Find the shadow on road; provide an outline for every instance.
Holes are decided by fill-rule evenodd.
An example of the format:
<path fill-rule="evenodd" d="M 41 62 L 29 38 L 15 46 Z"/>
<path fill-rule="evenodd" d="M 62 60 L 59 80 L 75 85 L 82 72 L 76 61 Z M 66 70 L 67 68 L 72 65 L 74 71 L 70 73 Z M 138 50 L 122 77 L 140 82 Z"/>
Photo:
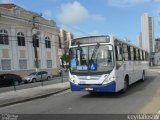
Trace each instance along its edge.
<path fill-rule="evenodd" d="M 131 95 L 137 92 L 139 92 L 145 90 L 145 88 L 151 84 L 156 78 L 158 76 L 147 76 L 144 82 L 138 81 L 131 85 L 129 87 L 127 91 L 128 92 L 122 93 L 124 92 L 120 91 L 116 93 L 88 93 L 88 94 L 81 97 L 85 98 L 101 98 L 99 97 L 104 98 L 117 98 L 126 97 Z"/>

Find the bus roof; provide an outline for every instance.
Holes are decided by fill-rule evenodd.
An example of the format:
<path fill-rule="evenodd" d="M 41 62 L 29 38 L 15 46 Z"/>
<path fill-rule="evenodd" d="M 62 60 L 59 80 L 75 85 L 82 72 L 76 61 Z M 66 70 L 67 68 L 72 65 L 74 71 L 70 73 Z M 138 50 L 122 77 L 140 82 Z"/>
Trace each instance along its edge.
<path fill-rule="evenodd" d="M 134 44 L 121 39 L 114 36 L 113 36 L 115 41 L 116 40 L 117 40 L 121 42 L 131 46 L 134 47 L 135 47 L 144 51 L 148 51 L 145 49 L 141 48 Z"/>
<path fill-rule="evenodd" d="M 98 35 L 94 36 L 86 36 L 73 39 L 70 41 L 74 41 L 84 39 L 90 38 L 101 37 L 113 37 L 114 39 L 112 40 L 117 40 L 128 45 L 135 47 L 144 51 L 148 51 L 145 49 L 141 48 L 134 44 L 121 39 L 122 38 L 115 37 L 117 36 L 109 35 Z"/>
<path fill-rule="evenodd" d="M 71 40 L 78 40 L 88 38 L 101 37 L 106 37 L 111 35 L 96 35 L 94 36 L 86 36 L 73 39 Z"/>

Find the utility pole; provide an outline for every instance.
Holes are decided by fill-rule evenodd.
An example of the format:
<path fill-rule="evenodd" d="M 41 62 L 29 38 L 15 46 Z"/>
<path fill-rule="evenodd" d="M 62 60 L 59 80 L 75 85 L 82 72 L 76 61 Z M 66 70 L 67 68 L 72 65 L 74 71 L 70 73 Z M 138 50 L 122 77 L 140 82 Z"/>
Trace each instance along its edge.
<path fill-rule="evenodd" d="M 34 60 L 35 64 L 36 72 L 40 70 L 37 69 L 39 68 L 38 61 L 37 47 L 37 45 L 36 34 L 33 34 L 32 38 L 34 50 L 35 58 L 35 62 Z M 33 16 L 33 26 L 32 30 L 36 29 L 35 22 L 35 16 Z"/>
<path fill-rule="evenodd" d="M 41 14 L 37 16 L 33 16 L 33 22 L 32 35 L 33 47 L 34 47 L 35 61 L 34 59 L 35 64 L 36 72 L 39 71 L 39 66 L 38 57 L 37 50 L 39 40 L 38 42 L 37 38 L 37 35 L 41 33 L 37 30 L 35 23 L 35 19 L 36 17 L 40 17 L 43 15 Z"/>
<path fill-rule="evenodd" d="M 159 19 L 158 24 L 159 22 L 159 32 L 160 30 L 160 11 L 159 14 Z"/>

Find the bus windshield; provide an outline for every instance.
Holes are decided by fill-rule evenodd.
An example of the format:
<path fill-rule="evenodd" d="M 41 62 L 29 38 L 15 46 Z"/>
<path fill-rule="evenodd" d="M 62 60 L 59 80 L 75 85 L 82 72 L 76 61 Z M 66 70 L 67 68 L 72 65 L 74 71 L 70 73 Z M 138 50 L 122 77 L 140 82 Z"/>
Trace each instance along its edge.
<path fill-rule="evenodd" d="M 113 48 L 112 45 L 102 45 L 98 44 L 96 45 L 85 46 L 75 47 L 70 49 L 70 58 L 71 56 L 70 63 L 70 70 L 72 74 L 81 75 L 97 75 L 106 74 L 112 71 L 114 66 Z"/>

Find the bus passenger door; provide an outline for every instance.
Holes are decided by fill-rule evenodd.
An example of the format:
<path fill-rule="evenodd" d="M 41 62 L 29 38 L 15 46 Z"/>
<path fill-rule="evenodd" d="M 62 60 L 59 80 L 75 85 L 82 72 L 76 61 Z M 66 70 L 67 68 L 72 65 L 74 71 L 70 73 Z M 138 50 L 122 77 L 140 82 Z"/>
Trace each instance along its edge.
<path fill-rule="evenodd" d="M 123 60 L 123 56 L 122 45 L 119 43 L 114 44 L 117 46 L 115 46 L 115 50 L 116 64 L 116 74 L 115 72 L 116 76 L 116 81 L 117 85 L 116 83 L 116 89 L 117 91 L 122 89 L 124 85 L 123 80 L 124 82 L 124 71 Z"/>

